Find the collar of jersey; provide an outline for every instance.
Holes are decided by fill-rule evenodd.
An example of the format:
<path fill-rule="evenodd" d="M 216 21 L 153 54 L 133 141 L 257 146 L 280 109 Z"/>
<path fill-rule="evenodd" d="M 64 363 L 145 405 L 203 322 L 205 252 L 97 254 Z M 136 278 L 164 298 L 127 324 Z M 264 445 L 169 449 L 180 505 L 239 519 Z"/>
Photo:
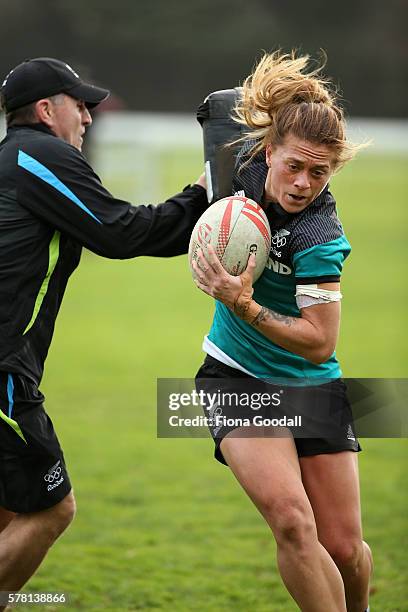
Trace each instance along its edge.
<path fill-rule="evenodd" d="M 36 124 L 31 124 L 15 125 L 8 128 L 8 132 L 16 131 L 24 129 L 31 129 L 33 130 L 42 132 L 55 136 L 55 135 L 50 128 L 48 128 L 45 124 L 41 123 L 34 123 Z"/>

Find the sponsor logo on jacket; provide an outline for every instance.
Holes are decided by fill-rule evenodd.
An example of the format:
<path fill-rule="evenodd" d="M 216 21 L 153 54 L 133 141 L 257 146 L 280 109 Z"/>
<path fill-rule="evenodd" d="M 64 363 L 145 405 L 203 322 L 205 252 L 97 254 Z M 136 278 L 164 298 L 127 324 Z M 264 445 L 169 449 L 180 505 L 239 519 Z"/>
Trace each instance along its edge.
<path fill-rule="evenodd" d="M 277 261 L 269 257 L 268 262 L 267 260 L 266 268 L 273 271 L 273 272 L 284 275 L 289 275 L 292 273 L 292 269 L 288 266 L 279 261 Z"/>

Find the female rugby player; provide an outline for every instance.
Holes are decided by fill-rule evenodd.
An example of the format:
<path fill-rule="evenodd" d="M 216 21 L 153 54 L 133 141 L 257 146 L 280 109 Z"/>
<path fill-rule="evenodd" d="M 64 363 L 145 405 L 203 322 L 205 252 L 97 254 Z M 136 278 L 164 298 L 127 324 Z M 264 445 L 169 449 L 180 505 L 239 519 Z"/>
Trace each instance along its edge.
<path fill-rule="evenodd" d="M 308 57 L 276 53 L 265 56 L 244 83 L 242 98 L 236 109 L 237 120 L 249 128 L 238 155 L 233 185 L 233 193 L 251 198 L 262 205 L 268 217 L 272 232 L 272 245 L 269 262 L 261 278 L 252 286 L 253 254 L 246 270 L 240 277 L 231 276 L 223 269 L 212 248 L 201 254 L 195 269 L 200 289 L 217 300 L 213 325 L 203 344 L 207 356 L 197 375 L 197 385 L 203 379 L 225 380 L 243 379 L 268 379 L 268 385 L 279 379 L 291 380 L 295 390 L 304 387 L 307 407 L 298 405 L 306 416 L 310 404 L 317 413 L 321 428 L 315 437 L 297 437 L 286 430 L 287 436 L 256 435 L 253 427 L 220 426 L 211 430 L 216 446 L 216 458 L 228 465 L 270 527 L 276 540 L 279 571 L 290 594 L 304 612 L 362 612 L 368 609 L 369 580 L 372 569 L 371 551 L 362 538 L 357 453 L 360 449 L 353 430 L 352 416 L 335 351 L 340 321 L 340 275 L 350 247 L 336 213 L 336 205 L 328 185 L 331 176 L 353 157 L 359 147 L 346 141 L 344 116 L 327 81 L 320 76 L 320 70 L 308 70 Z M 252 410 L 236 406 L 226 416 Z"/>

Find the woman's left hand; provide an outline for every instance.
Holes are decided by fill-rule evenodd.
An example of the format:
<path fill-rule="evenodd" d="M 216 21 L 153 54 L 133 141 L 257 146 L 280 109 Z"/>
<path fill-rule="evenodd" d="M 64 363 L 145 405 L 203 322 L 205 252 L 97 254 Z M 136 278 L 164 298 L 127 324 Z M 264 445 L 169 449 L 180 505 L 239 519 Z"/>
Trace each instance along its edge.
<path fill-rule="evenodd" d="M 196 276 L 195 283 L 202 291 L 223 303 L 228 307 L 233 310 L 237 299 L 240 295 L 243 287 L 241 277 L 230 275 L 222 266 L 212 246 L 208 245 L 208 253 L 207 258 L 201 249 L 198 253 L 198 263 L 193 261 L 192 266 Z M 255 266 L 255 255 L 250 255 L 248 262 L 247 270 L 251 275 Z"/>

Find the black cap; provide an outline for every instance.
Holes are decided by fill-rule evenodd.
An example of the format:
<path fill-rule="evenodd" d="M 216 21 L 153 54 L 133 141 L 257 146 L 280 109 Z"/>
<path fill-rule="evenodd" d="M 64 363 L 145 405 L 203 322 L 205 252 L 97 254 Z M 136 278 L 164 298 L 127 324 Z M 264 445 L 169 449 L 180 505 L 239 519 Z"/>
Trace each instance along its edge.
<path fill-rule="evenodd" d="M 109 91 L 84 82 L 80 78 L 78 74 L 66 63 L 57 59 L 42 57 L 43 58 L 28 59 L 9 72 L 1 86 L 1 91 L 6 112 L 10 112 L 37 100 L 55 95 L 59 93 L 65 93 L 77 99 L 83 100 L 90 109 L 108 97 Z"/>

